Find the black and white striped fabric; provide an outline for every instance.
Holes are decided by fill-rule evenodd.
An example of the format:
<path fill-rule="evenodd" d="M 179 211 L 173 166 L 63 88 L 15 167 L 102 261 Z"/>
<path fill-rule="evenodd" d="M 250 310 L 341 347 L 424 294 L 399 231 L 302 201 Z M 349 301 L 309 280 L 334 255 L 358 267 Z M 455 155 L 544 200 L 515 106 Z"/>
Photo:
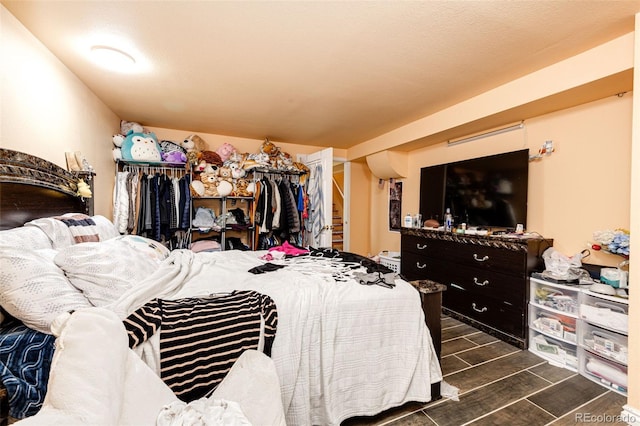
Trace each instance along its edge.
<path fill-rule="evenodd" d="M 141 343 L 160 329 L 160 350 L 161 378 L 173 390 L 177 397 L 187 403 L 207 395 L 220 383 L 235 362 L 246 349 L 258 349 L 261 329 L 261 319 L 264 323 L 264 351 L 269 357 L 277 327 L 277 312 L 276 305 L 270 297 L 254 291 L 235 291 L 229 294 L 173 300 L 154 299 L 125 319 L 124 323 L 129 335 L 129 343 L 132 348 Z"/>

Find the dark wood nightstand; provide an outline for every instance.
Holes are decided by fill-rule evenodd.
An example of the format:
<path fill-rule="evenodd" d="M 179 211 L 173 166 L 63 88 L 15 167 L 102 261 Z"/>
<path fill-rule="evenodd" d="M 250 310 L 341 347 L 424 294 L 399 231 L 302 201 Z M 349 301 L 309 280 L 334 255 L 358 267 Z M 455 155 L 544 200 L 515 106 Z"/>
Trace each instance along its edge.
<path fill-rule="evenodd" d="M 441 284 L 430 280 L 417 280 L 409 282 L 421 293 L 422 308 L 425 316 L 426 324 L 431 334 L 435 350 L 439 361 L 441 360 L 441 318 L 442 296 L 442 292 L 447 289 L 446 285 Z"/>

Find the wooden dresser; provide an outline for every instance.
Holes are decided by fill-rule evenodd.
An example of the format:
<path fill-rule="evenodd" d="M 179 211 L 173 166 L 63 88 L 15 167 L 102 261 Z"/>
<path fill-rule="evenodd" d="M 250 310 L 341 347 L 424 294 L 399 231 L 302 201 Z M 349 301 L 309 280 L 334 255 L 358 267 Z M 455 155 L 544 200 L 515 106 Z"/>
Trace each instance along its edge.
<path fill-rule="evenodd" d="M 527 347 L 527 310 L 529 278 L 532 272 L 544 270 L 541 254 L 553 244 L 553 240 L 538 238 L 514 238 L 455 234 L 423 229 L 403 228 L 401 232 L 401 273 L 406 280 L 428 279 L 446 285 L 448 290 L 443 293 L 443 312 L 523 349 Z"/>

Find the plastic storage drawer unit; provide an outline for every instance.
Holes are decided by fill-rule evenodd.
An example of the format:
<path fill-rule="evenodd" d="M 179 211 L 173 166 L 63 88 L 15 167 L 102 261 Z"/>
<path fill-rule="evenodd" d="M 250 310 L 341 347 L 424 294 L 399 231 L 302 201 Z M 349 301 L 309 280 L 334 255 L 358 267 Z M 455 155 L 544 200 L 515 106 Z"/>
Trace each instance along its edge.
<path fill-rule="evenodd" d="M 590 351 L 607 359 L 627 365 L 628 359 L 628 349 L 626 336 L 621 335 L 592 325 L 587 323 L 583 323 L 579 332 L 580 336 L 580 345 Z"/>
<path fill-rule="evenodd" d="M 577 345 L 573 344 L 557 339 L 530 329 L 529 332 L 529 351 L 553 363 L 558 364 L 570 370 L 577 372 L 578 370 Z"/>
<path fill-rule="evenodd" d="M 580 292 L 580 287 L 571 287 L 553 283 L 546 282 L 535 278 L 530 278 L 531 285 L 530 302 L 537 305 L 547 307 L 562 312 L 577 315 L 579 311 L 579 305 L 578 296 Z"/>
<path fill-rule="evenodd" d="M 628 304 L 617 300 L 613 297 L 600 294 L 596 295 L 587 291 L 583 291 L 581 299 L 580 312 L 580 318 L 592 324 L 618 332 L 628 334 Z"/>
<path fill-rule="evenodd" d="M 588 351 L 583 348 L 578 348 L 581 352 L 580 357 L 580 374 L 589 379 L 595 382 L 603 385 L 623 395 L 627 395 L 627 367 L 620 364 L 609 361 Z"/>
<path fill-rule="evenodd" d="M 529 304 L 529 325 L 537 331 L 572 343 L 577 343 L 576 324 L 576 317 L 545 309 Z"/>

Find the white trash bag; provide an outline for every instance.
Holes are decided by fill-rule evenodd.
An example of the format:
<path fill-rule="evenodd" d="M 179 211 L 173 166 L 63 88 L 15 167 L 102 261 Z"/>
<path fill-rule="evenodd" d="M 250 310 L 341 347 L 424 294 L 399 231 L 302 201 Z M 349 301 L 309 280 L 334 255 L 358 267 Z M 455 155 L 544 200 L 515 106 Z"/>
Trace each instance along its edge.
<path fill-rule="evenodd" d="M 547 277 L 559 280 L 566 280 L 568 281 L 577 280 L 584 275 L 582 268 L 582 259 L 590 253 L 586 250 L 569 257 L 561 253 L 552 247 L 548 248 L 550 249 L 545 250 L 542 256 L 545 264 L 545 268 L 543 275 Z"/>

